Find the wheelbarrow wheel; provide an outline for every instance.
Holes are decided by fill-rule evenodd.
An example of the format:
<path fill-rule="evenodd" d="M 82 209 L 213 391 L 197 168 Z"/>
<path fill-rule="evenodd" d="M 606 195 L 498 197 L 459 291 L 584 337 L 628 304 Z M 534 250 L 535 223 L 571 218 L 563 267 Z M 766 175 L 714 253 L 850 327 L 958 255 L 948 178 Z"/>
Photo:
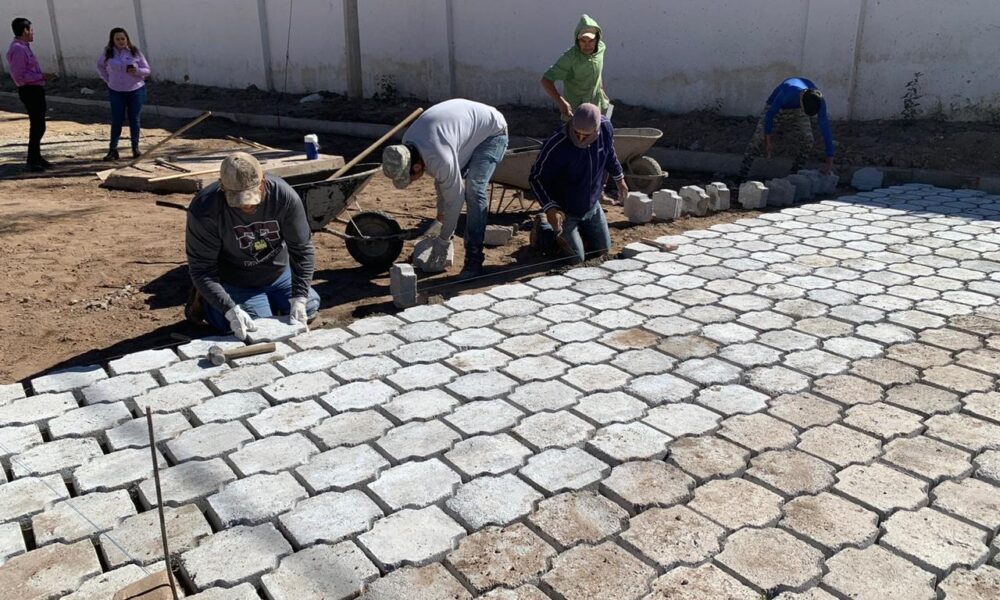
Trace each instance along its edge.
<path fill-rule="evenodd" d="M 356 261 L 365 267 L 385 271 L 394 263 L 401 253 L 404 243 L 402 239 L 390 239 L 368 240 L 360 239 L 364 237 L 379 237 L 399 235 L 402 231 L 399 223 L 384 213 L 377 211 L 369 211 L 356 214 L 346 227 L 346 234 L 352 238 L 345 240 L 348 252 Z"/>
<path fill-rule="evenodd" d="M 660 189 L 660 185 L 662 181 L 662 170 L 659 164 L 652 158 L 648 156 L 641 156 L 631 160 L 628 164 L 628 171 L 626 175 L 626 180 L 630 190 L 650 194 Z"/>

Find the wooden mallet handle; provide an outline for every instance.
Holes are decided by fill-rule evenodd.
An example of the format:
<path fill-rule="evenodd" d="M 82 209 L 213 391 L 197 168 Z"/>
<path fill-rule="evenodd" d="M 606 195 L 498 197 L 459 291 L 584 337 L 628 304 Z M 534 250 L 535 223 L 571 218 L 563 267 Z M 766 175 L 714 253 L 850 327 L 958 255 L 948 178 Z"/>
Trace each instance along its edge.
<path fill-rule="evenodd" d="M 274 352 L 277 345 L 273 342 L 265 342 L 237 348 L 231 349 L 224 351 L 224 356 L 229 360 L 241 358 L 267 353 Z"/>

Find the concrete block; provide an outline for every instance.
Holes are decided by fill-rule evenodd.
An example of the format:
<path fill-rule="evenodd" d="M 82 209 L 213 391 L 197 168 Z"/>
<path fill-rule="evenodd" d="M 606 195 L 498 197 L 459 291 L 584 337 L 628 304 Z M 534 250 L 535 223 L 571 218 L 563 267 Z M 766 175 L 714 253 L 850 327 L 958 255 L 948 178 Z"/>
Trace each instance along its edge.
<path fill-rule="evenodd" d="M 5 594 L 13 594 L 9 597 L 40 599 L 45 598 L 57 598 L 78 590 L 85 581 L 102 573 L 102 569 L 93 543 L 88 539 L 72 544 L 53 544 L 36 549 L 11 559 L 0 568 L 0 590 L 6 590 Z"/>
<path fill-rule="evenodd" d="M 544 498 L 541 494 L 514 474 L 508 474 L 498 477 L 481 477 L 461 486 L 452 498 L 446 502 L 448 509 L 454 514 L 471 530 L 478 530 L 487 525 L 505 526 L 530 514 L 536 503 Z"/>
<path fill-rule="evenodd" d="M 147 372 L 168 366 L 180 360 L 172 349 L 155 349 L 133 353 L 111 361 L 107 364 L 109 373 L 114 376 L 125 374 Z"/>
<path fill-rule="evenodd" d="M 767 203 L 768 206 L 776 206 L 780 207 L 789 206 L 793 204 L 795 197 L 795 186 L 790 182 L 785 179 L 773 179 L 766 182 L 766 186 L 768 190 Z"/>
<path fill-rule="evenodd" d="M 370 356 L 388 353 L 404 344 L 404 340 L 389 334 L 366 334 L 352 339 L 345 342 L 340 346 L 340 350 L 354 357 L 365 356 Z"/>
<path fill-rule="evenodd" d="M 745 209 L 760 209 L 766 207 L 768 203 L 769 190 L 762 182 L 756 181 L 749 181 L 742 184 L 739 189 L 738 203 Z"/>
<path fill-rule="evenodd" d="M 601 484 L 601 490 L 604 495 L 616 501 L 633 515 L 652 507 L 665 507 L 682 502 L 690 497 L 695 481 L 680 469 L 658 460 L 641 460 L 622 464 L 614 468 L 611 473 Z"/>
<path fill-rule="evenodd" d="M 252 527 L 242 526 L 216 533 L 203 540 L 199 546 L 182 554 L 180 560 L 183 573 L 197 590 L 203 590 L 214 586 L 231 587 L 244 582 L 256 584 L 262 575 L 273 570 L 282 558 L 292 553 L 291 546 L 271 523 Z"/>
<path fill-rule="evenodd" d="M 146 572 L 137 565 L 126 565 L 126 566 L 107 572 L 89 579 L 75 592 L 67 596 L 63 596 L 64 600 L 105 600 L 115 597 L 116 593 L 123 590 L 127 593 L 134 585 L 136 590 L 145 590 L 148 583 L 144 581 L 147 577 Z M 170 600 L 171 595 L 169 589 L 159 589 L 138 597 L 133 595 L 129 597 L 139 600 Z M 164 564 L 152 565 L 151 571 L 161 571 L 158 575 L 166 582 L 166 574 L 162 571 Z M 165 594 L 163 597 L 159 593 Z"/>
<path fill-rule="evenodd" d="M 148 447 L 149 443 L 148 425 L 145 416 L 130 421 L 110 430 L 105 433 L 109 448 L 113 451 L 128 448 L 141 448 Z M 153 416 L 153 429 L 156 442 L 160 444 L 166 440 L 172 439 L 184 431 L 191 429 L 191 425 L 179 412 L 170 414 Z"/>
<path fill-rule="evenodd" d="M 38 547 L 55 542 L 70 543 L 111 530 L 120 520 L 136 514 L 136 508 L 126 490 L 104 493 L 93 493 L 57 502 L 40 514 L 36 515 L 32 518 L 32 528 Z M 87 515 L 87 520 L 81 518 L 79 513 Z"/>
<path fill-rule="evenodd" d="M 0 525 L 0 566 L 13 557 L 25 553 L 27 550 L 24 537 L 22 533 L 20 524 L 13 522 Z"/>
<path fill-rule="evenodd" d="M 47 393 L 14 400 L 8 404 L 0 406 L 0 427 L 20 426 L 44 422 L 62 415 L 71 410 L 78 408 L 78 404 L 72 392 L 63 392 L 61 393 Z"/>
<path fill-rule="evenodd" d="M 414 245 L 411 260 L 414 267 L 428 273 L 435 272 L 439 272 L 442 270 L 427 270 L 426 263 L 431 255 L 435 238 L 431 237 L 427 237 L 418 241 Z M 444 269 L 451 267 L 454 262 L 454 243 L 452 240 L 449 244 L 444 265 Z"/>
<path fill-rule="evenodd" d="M 212 336 L 193 340 L 190 342 L 177 347 L 177 353 L 182 360 L 201 359 L 207 358 L 209 350 L 212 346 L 218 346 L 222 349 L 227 350 L 242 347 L 246 344 L 239 340 L 232 335 L 224 336 Z"/>
<path fill-rule="evenodd" d="M 374 441 L 382 437 L 388 430 L 393 428 L 393 423 L 376 410 L 366 410 L 345 412 L 326 419 L 321 423 L 309 430 L 310 437 L 318 441 L 322 448 L 329 449 L 344 446 L 354 446 Z"/>
<path fill-rule="evenodd" d="M 340 412 L 355 410 L 361 410 L 384 404 L 397 394 L 396 390 L 380 381 L 365 381 L 352 383 L 340 386 L 320 398 L 320 402 L 333 411 Z"/>
<path fill-rule="evenodd" d="M 25 397 L 25 391 L 23 385 L 19 383 L 14 383 L 12 384 L 4 384 L 0 385 L 0 406 L 6 405 L 12 401 L 18 399 Z"/>
<path fill-rule="evenodd" d="M 110 491 L 117 489 L 131 489 L 141 482 L 152 476 L 152 460 L 149 448 L 130 448 L 95 457 L 73 472 L 74 489 L 80 494 Z M 167 464 L 158 450 L 158 464 L 164 469 Z"/>
<path fill-rule="evenodd" d="M 295 546 L 301 548 L 311 546 L 318 543 L 331 544 L 339 542 L 349 537 L 368 531 L 376 519 L 383 517 L 383 512 L 369 497 L 359 490 L 351 490 L 343 493 L 330 492 L 304 500 L 296 505 L 294 509 L 279 517 L 279 527 L 293 542 Z"/>
<path fill-rule="evenodd" d="M 716 557 L 717 561 L 731 571 L 739 574 L 761 593 L 777 589 L 802 589 L 818 582 L 823 574 L 824 554 L 781 529 L 773 528 L 759 529 L 743 529 L 727 538 L 724 551 Z"/>
<path fill-rule="evenodd" d="M 281 341 L 275 342 L 275 350 L 271 352 L 231 360 L 230 363 L 234 368 L 238 367 L 268 363 L 276 363 L 296 353 L 296 349 L 289 345 Z"/>
<path fill-rule="evenodd" d="M 45 475 L 53 473 L 58 473 L 68 480 L 73 470 L 95 457 L 104 455 L 98 442 L 94 438 L 73 439 L 69 438 L 50 442 L 32 448 L 24 452 L 10 457 L 11 469 L 15 478 L 37 475 Z"/>
<path fill-rule="evenodd" d="M 928 483 L 881 464 L 875 463 L 870 466 L 860 465 L 853 465 L 837 473 L 838 481 L 834 487 L 842 495 L 858 502 L 880 514 L 884 518 L 897 509 L 913 510 L 927 503 Z"/>
<path fill-rule="evenodd" d="M 594 485 L 606 476 L 611 469 L 608 465 L 579 448 L 547 450 L 529 459 L 527 465 L 520 470 L 521 475 L 548 494 L 585 489 Z"/>
<path fill-rule="evenodd" d="M 17 454 L 25 451 L 44 442 L 38 426 L 34 424 L 22 426 L 14 426 L 0 427 L 0 459 L 4 459 L 13 454 Z"/>
<path fill-rule="evenodd" d="M 278 361 L 279 368 L 291 374 L 302 373 L 310 373 L 324 371 L 346 360 L 345 356 L 332 348 L 315 348 L 302 351 L 291 351 L 288 356 Z"/>
<path fill-rule="evenodd" d="M 49 505 L 60 499 L 69 498 L 69 493 L 62 478 L 56 474 L 43 477 L 30 477 L 19 479 L 0 485 L 0 523 L 17 522 L 26 523 L 33 515 L 41 512 Z"/>
<path fill-rule="evenodd" d="M 286 436 L 272 436 L 247 444 L 240 450 L 231 454 L 228 459 L 241 478 L 260 473 L 276 473 L 288 470 L 307 462 L 311 456 L 320 453 L 315 445 L 299 433 Z"/>
<path fill-rule="evenodd" d="M 644 596 L 656 575 L 655 570 L 613 542 L 608 541 L 596 546 L 579 546 L 561 554 L 552 561 L 552 569 L 540 579 L 554 592 L 553 596 L 561 598 L 596 598 L 637 599 Z"/>
<path fill-rule="evenodd" d="M 783 500 L 780 496 L 758 485 L 742 479 L 712 480 L 695 490 L 693 500 L 687 504 L 688 507 L 731 530 L 739 529 L 746 526 L 765 527 L 773 525 L 780 519 Z"/>
<path fill-rule="evenodd" d="M 90 365 L 71 368 L 53 372 L 49 374 L 31 379 L 31 388 L 35 394 L 56 393 L 70 391 L 86 387 L 96 382 L 108 378 L 107 373 L 98 365 Z"/>
<path fill-rule="evenodd" d="M 160 370 L 159 375 L 165 384 L 184 383 L 203 380 L 216 376 L 231 369 L 228 364 L 215 366 L 206 358 L 196 358 L 179 362 Z M 240 342 L 240 346 L 245 345 Z"/>
<path fill-rule="evenodd" d="M 375 482 L 368 485 L 369 489 L 380 498 L 383 503 L 394 511 L 406 508 L 421 508 L 451 497 L 461 481 L 461 477 L 437 458 L 432 460 L 408 462 L 384 471 Z"/>
<path fill-rule="evenodd" d="M 254 322 L 257 326 L 257 331 L 248 332 L 247 343 L 255 343 L 271 341 L 276 342 L 290 338 L 307 330 L 307 325 L 292 320 L 287 316 L 281 316 L 279 317 L 270 317 L 254 319 Z"/>
<path fill-rule="evenodd" d="M 632 258 L 640 254 L 660 251 L 659 248 L 642 243 L 637 242 L 635 243 L 629 244 L 623 248 L 621 253 L 624 258 Z"/>
<path fill-rule="evenodd" d="M 808 176 L 797 174 L 793 174 L 786 177 L 785 179 L 795 187 L 795 202 L 801 202 L 809 199 L 814 195 L 813 188 L 813 182 Z"/>
<path fill-rule="evenodd" d="M 105 561 L 113 568 L 130 563 L 134 559 L 143 566 L 152 564 L 163 560 L 162 547 L 157 511 L 150 510 L 125 519 L 115 527 L 111 534 L 118 544 L 102 543 L 100 549 Z M 186 504 L 179 507 L 164 507 L 164 520 L 171 553 L 181 553 L 195 547 L 200 540 L 212 534 L 212 530 L 208 522 L 196 505 Z M 127 552 L 127 556 L 119 549 L 119 545 Z"/>
<path fill-rule="evenodd" d="M 683 200 L 679 194 L 672 190 L 665 189 L 654 192 L 652 195 L 653 208 L 654 216 L 659 219 L 670 220 L 675 220 L 681 216 L 683 205 Z"/>
<path fill-rule="evenodd" d="M 153 389 L 133 399 L 130 403 L 139 415 L 145 415 L 147 407 L 154 413 L 167 413 L 181 411 L 201 404 L 204 400 L 213 396 L 213 392 L 201 380 L 196 382 L 171 384 L 163 387 Z"/>
<path fill-rule="evenodd" d="M 640 422 L 633 423 L 615 423 L 601 429 L 586 443 L 587 449 L 599 457 L 613 464 L 636 460 L 648 460 L 662 458 L 666 455 L 666 447 L 672 438 L 649 426 Z"/>
<path fill-rule="evenodd" d="M 259 438 L 277 434 L 287 434 L 299 431 L 304 431 L 316 425 L 328 417 L 330 413 L 312 399 L 304 402 L 291 402 L 266 409 L 259 414 L 247 420 L 247 424 Z"/>
<path fill-rule="evenodd" d="M 74 409 L 50 421 L 48 425 L 51 439 L 58 439 L 68 437 L 83 437 L 97 435 L 133 418 L 124 402 L 114 403 L 100 404 Z"/>
<path fill-rule="evenodd" d="M 416 458 L 427 458 L 448 451 L 462 435 L 438 419 L 426 422 L 411 422 L 389 430 L 376 442 L 376 446 L 397 462 L 401 462 Z"/>
<path fill-rule="evenodd" d="M 711 210 L 718 212 L 730 209 L 730 200 L 731 192 L 725 183 L 721 182 L 713 182 L 706 186 L 705 190 L 710 199 Z"/>
<path fill-rule="evenodd" d="M 209 387 L 218 394 L 222 394 L 237 391 L 253 391 L 258 390 L 283 376 L 282 372 L 272 364 L 265 364 L 246 366 L 224 371 L 208 380 Z"/>
<path fill-rule="evenodd" d="M 435 563 L 421 568 L 408 567 L 391 572 L 386 576 L 375 581 L 367 587 L 366 593 L 362 596 L 363 600 L 396 600 L 403 598 L 410 600 L 440 600 L 446 598 L 450 600 L 471 600 L 472 596 L 458 580 L 441 564 Z"/>
<path fill-rule="evenodd" d="M 541 501 L 535 510 L 528 518 L 531 524 L 559 547 L 565 549 L 581 543 L 588 544 L 596 544 L 619 533 L 625 526 L 628 521 L 628 513 L 614 502 L 592 491 L 580 491 L 560 494 Z"/>
<path fill-rule="evenodd" d="M 884 173 L 879 169 L 872 167 L 866 167 L 855 171 L 852 177 L 851 186 L 860 191 L 870 191 L 882 186 L 884 179 Z"/>
<path fill-rule="evenodd" d="M 631 223 L 638 224 L 647 223 L 653 219 L 653 202 L 646 194 L 638 192 L 630 192 L 626 198 L 624 204 L 624 213 Z"/>
<path fill-rule="evenodd" d="M 412 265 L 400 263 L 392 265 L 390 272 L 390 290 L 395 306 L 402 309 L 412 307 L 418 305 L 418 300 L 417 291 L 418 283 L 416 274 Z"/>
<path fill-rule="evenodd" d="M 277 600 L 286 600 L 310 598 L 322 598 L 333 600 L 353 598 L 369 583 L 381 577 L 379 570 L 353 542 L 343 542 L 333 546 L 317 546 L 303 550 L 283 559 L 278 568 L 262 577 L 262 584 L 268 596 Z"/>
<path fill-rule="evenodd" d="M 389 462 L 380 454 L 367 445 L 351 447 L 338 447 L 313 457 L 309 464 L 297 468 L 296 472 L 312 494 L 316 494 L 331 490 L 338 491 L 345 491 L 373 480 L 383 470 L 389 467 Z"/>
<path fill-rule="evenodd" d="M 409 392 L 396 397 L 391 401 L 382 406 L 385 411 L 399 422 L 405 423 L 414 420 L 428 420 L 451 412 L 459 404 L 457 399 L 441 390 L 434 389 Z M 459 356 L 453 357 L 455 361 L 459 360 Z M 453 362 L 449 361 L 453 366 L 457 366 Z"/>
<path fill-rule="evenodd" d="M 879 544 L 911 560 L 924 569 L 935 573 L 942 577 L 958 566 L 974 567 L 984 563 L 990 554 L 987 542 L 989 534 L 985 531 L 928 507 L 912 511 L 899 511 L 888 518 L 882 525 L 885 534 L 879 539 Z"/>
<path fill-rule="evenodd" d="M 219 491 L 225 484 L 237 480 L 236 475 L 222 459 L 217 458 L 207 461 L 193 461 L 164 469 L 160 473 L 162 494 L 164 506 L 179 506 L 201 500 Z M 139 486 L 140 499 L 146 509 L 156 507 L 156 498 L 155 485 L 153 479 L 148 479 Z"/>
<path fill-rule="evenodd" d="M 937 597 L 934 587 L 935 583 L 935 576 L 879 545 L 871 545 L 864 549 L 847 548 L 830 558 L 827 562 L 828 573 L 823 578 L 824 586 L 836 591 L 840 597 L 864 599 L 874 599 L 885 598 L 886 590 L 891 589 L 895 597 L 899 598 L 929 600 Z"/>
<path fill-rule="evenodd" d="M 376 522 L 371 531 L 358 536 L 358 541 L 375 560 L 381 569 L 391 571 L 405 565 L 421 566 L 441 559 L 452 550 L 458 540 L 466 535 L 466 530 L 448 516 L 438 506 L 430 506 L 419 510 L 407 509 L 395 513 Z M 417 532 L 421 535 L 413 535 L 408 532 Z"/>
<path fill-rule="evenodd" d="M 698 186 L 685 186 L 680 189 L 679 193 L 683 201 L 682 214 L 698 216 L 705 216 L 708 212 L 710 205 L 710 199 L 704 189 Z"/>
<path fill-rule="evenodd" d="M 714 523 L 683 506 L 675 506 L 668 508 L 653 508 L 632 519 L 629 530 L 622 535 L 622 539 L 626 544 L 654 562 L 666 571 L 685 564 L 695 564 L 703 562 L 715 555 L 721 550 L 721 541 L 726 531 Z"/>
<path fill-rule="evenodd" d="M 83 403 L 88 405 L 100 403 L 107 403 L 127 400 L 143 394 L 148 390 L 158 387 L 158 383 L 150 373 L 143 372 L 116 376 L 96 382 L 82 390 Z"/>
<path fill-rule="evenodd" d="M 499 434 L 490 436 L 475 436 L 455 444 L 454 448 L 444 455 L 447 461 L 456 468 L 467 478 L 474 478 L 483 475 L 498 475 L 519 469 L 532 454 L 531 450 L 507 434 Z"/>
<path fill-rule="evenodd" d="M 306 333 L 300 334 L 288 340 L 289 344 L 298 349 L 303 351 L 312 349 L 327 348 L 335 347 L 353 337 L 353 334 L 344 329 L 336 328 L 321 328 L 319 329 L 313 329 Z"/>
<path fill-rule="evenodd" d="M 457 549 L 448 555 L 447 563 L 466 580 L 477 595 L 498 587 L 510 588 L 533 581 L 547 570 L 548 561 L 556 557 L 557 552 L 522 523 L 505 528 L 489 527 L 462 539 Z"/>
<path fill-rule="evenodd" d="M 291 401 L 299 401 L 311 398 L 319 397 L 338 385 L 337 381 L 323 371 L 315 373 L 300 373 L 275 380 L 260 391 L 273 403 L 281 403 Z"/>
<path fill-rule="evenodd" d="M 190 409 L 195 425 L 244 419 L 260 413 L 271 406 L 258 392 L 234 392 L 209 399 Z"/>
<path fill-rule="evenodd" d="M 225 423 L 215 423 L 198 427 L 181 433 L 178 437 L 166 443 L 166 452 L 174 464 L 196 459 L 200 460 L 213 458 L 227 454 L 236 450 L 255 439 L 253 435 L 240 421 Z"/>
<path fill-rule="evenodd" d="M 809 495 L 796 497 L 785 505 L 783 518 L 781 524 L 786 528 L 822 547 L 831 553 L 835 553 L 846 547 L 866 547 L 874 542 L 879 533 L 878 522 L 878 515 L 838 496 L 824 492 L 814 496 Z"/>
<path fill-rule="evenodd" d="M 484 245 L 494 247 L 503 246 L 510 242 L 512 238 L 516 235 L 516 230 L 513 226 L 487 225 L 484 240 Z"/>
<path fill-rule="evenodd" d="M 288 471 L 273 475 L 267 474 L 258 474 L 226 484 L 222 491 L 207 498 L 207 515 L 216 530 L 228 529 L 238 525 L 255 525 L 267 522 L 274 522 L 279 515 L 292 509 L 297 502 L 308 497 L 308 493 Z"/>

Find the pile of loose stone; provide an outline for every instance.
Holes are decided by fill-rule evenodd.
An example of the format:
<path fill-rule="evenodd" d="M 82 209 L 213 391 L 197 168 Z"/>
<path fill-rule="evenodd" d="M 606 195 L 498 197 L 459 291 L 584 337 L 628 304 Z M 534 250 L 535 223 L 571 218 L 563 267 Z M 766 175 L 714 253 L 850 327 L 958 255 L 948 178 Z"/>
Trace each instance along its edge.
<path fill-rule="evenodd" d="M 657 241 L 680 244 L 671 254 L 632 247 L 628 258 L 352 323 L 344 328 L 301 332 L 275 321 L 259 336 L 281 339 L 275 356 L 252 357 L 214 368 L 204 357 L 210 344 L 240 345 L 223 338 L 144 352 L 31 380 L 29 397 L 20 385 L 0 386 L 0 589 L 23 598 L 102 598 L 162 565 L 144 410 L 152 408 L 160 455 L 167 528 L 185 588 L 198 600 L 323 598 L 662 599 L 746 598 L 976 599 L 1000 597 L 1000 391 L 1000 197 L 909 184 L 796 207 Z"/>

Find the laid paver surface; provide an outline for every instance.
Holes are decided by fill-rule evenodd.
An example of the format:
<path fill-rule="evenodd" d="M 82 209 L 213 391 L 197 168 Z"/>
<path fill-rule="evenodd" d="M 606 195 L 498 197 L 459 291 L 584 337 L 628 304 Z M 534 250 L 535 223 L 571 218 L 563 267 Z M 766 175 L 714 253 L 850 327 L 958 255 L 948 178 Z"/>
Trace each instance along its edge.
<path fill-rule="evenodd" d="M 872 598 L 994 597 L 1000 582 L 1000 196 L 912 184 L 807 204 L 671 237 L 677 251 L 643 253 L 450 300 L 306 334 L 275 326 L 284 348 L 279 359 L 214 368 L 192 346 L 131 355 L 110 363 L 51 374 L 0 393 L 0 589 L 17 589 L 23 598 L 49 598 L 133 582 L 160 563 L 144 409 L 153 411 L 168 523 L 183 588 L 196 597 L 341 598 Z"/>

